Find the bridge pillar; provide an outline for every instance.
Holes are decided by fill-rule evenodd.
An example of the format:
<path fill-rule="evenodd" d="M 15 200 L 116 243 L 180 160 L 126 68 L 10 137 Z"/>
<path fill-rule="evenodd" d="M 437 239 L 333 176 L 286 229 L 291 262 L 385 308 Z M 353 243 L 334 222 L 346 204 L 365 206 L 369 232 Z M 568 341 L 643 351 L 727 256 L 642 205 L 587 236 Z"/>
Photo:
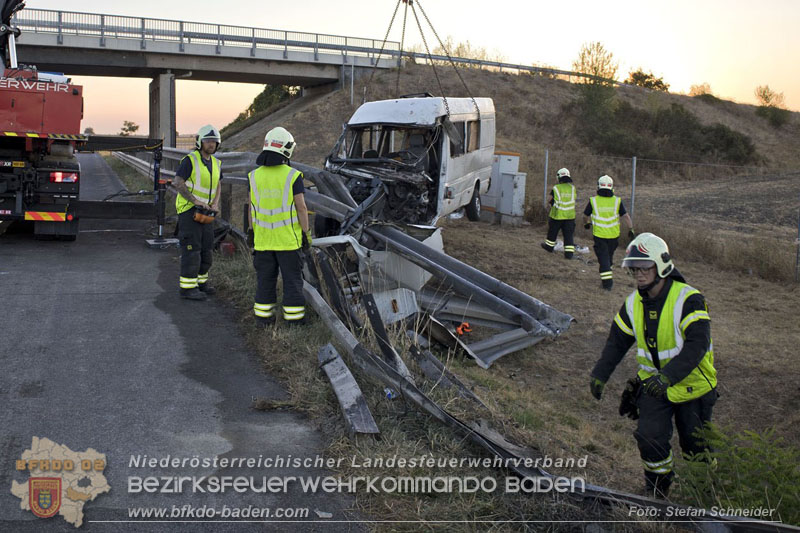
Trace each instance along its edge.
<path fill-rule="evenodd" d="M 164 146 L 171 147 L 176 147 L 176 119 L 175 76 L 171 73 L 165 73 L 155 76 L 149 86 L 149 137 L 164 138 Z"/>

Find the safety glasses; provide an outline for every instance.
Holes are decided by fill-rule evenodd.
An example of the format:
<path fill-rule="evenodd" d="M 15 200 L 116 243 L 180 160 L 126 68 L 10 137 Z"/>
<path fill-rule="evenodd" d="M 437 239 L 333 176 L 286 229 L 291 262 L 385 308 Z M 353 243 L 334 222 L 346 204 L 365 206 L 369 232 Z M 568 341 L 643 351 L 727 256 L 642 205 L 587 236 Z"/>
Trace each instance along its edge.
<path fill-rule="evenodd" d="M 655 268 L 655 264 L 651 266 L 645 267 L 628 267 L 627 270 L 630 275 L 634 276 L 638 274 L 639 273 L 646 273 Z"/>

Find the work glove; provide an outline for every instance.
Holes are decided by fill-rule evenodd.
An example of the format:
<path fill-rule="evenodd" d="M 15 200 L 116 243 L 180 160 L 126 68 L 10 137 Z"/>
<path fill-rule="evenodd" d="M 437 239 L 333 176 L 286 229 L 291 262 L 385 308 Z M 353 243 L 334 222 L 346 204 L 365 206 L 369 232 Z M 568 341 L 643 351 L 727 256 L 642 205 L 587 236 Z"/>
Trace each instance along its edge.
<path fill-rule="evenodd" d="M 310 234 L 310 232 L 304 232 L 306 231 L 302 232 L 302 249 L 305 251 L 309 250 L 312 242 L 312 238 Z"/>
<path fill-rule="evenodd" d="M 605 382 L 595 377 L 590 377 L 590 390 L 593 397 L 597 400 L 601 400 L 603 391 L 605 386 Z"/>
<path fill-rule="evenodd" d="M 630 228 L 628 234 L 629 238 L 632 240 L 636 237 L 636 233 L 633 228 Z"/>
<path fill-rule="evenodd" d="M 639 417 L 639 411 L 637 403 L 642 383 L 640 379 L 637 377 L 627 380 L 626 385 L 621 397 L 621 402 L 619 408 L 619 412 L 620 416 L 626 416 L 633 420 L 637 420 Z"/>
<path fill-rule="evenodd" d="M 666 396 L 667 390 L 671 384 L 668 378 L 663 373 L 659 373 L 653 376 L 652 376 L 643 382 L 644 391 L 649 395 L 658 398 L 662 398 Z"/>
<path fill-rule="evenodd" d="M 250 228 L 247 232 L 246 241 L 247 246 L 252 249 L 253 247 L 254 249 L 254 230 Z"/>
<path fill-rule="evenodd" d="M 587 229 L 591 229 L 592 225 L 592 223 L 590 222 L 588 222 L 584 224 L 584 228 Z"/>

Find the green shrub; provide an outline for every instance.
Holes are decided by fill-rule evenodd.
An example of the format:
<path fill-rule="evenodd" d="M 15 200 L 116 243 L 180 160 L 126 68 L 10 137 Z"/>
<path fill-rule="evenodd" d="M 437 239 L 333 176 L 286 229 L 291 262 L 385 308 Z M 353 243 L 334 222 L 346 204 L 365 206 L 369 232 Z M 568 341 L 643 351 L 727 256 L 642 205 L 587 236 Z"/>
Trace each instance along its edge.
<path fill-rule="evenodd" d="M 255 97 L 252 103 L 229 124 L 222 128 L 221 132 L 223 136 L 232 135 L 235 128 L 240 125 L 256 117 L 260 117 L 266 112 L 274 108 L 277 104 L 288 101 L 295 97 L 299 94 L 299 88 L 285 85 L 265 85 L 264 90 Z"/>
<path fill-rule="evenodd" d="M 693 97 L 696 98 L 704 102 L 712 105 L 721 103 L 723 101 L 717 97 L 710 93 L 706 93 L 704 94 L 698 94 Z"/>
<path fill-rule="evenodd" d="M 761 105 L 756 110 L 756 114 L 761 117 L 765 118 L 774 128 L 779 128 L 788 122 L 790 118 L 790 111 L 774 106 L 767 106 Z"/>
<path fill-rule="evenodd" d="M 713 161 L 723 161 L 738 164 L 744 164 L 758 159 L 754 144 L 749 137 L 722 124 L 703 125 L 695 115 L 678 103 L 658 109 L 654 112 L 634 107 L 626 102 L 616 100 L 613 87 L 585 85 L 581 87 L 581 97 L 575 107 L 580 115 L 578 134 L 586 144 L 604 154 L 628 157 L 635 155 L 642 158 L 700 162 Z"/>
<path fill-rule="evenodd" d="M 756 160 L 756 152 L 754 143 L 748 136 L 733 130 L 727 126 L 718 123 L 710 126 L 704 126 L 701 130 L 705 141 L 701 149 L 702 155 L 711 155 L 715 159 L 719 159 L 738 164 L 744 164 Z"/>
<path fill-rule="evenodd" d="M 709 509 L 713 507 L 720 509 L 749 509 L 764 508 L 777 510 L 771 517 L 761 518 L 768 520 L 780 520 L 786 523 L 800 525 L 800 469 L 800 450 L 787 444 L 784 439 L 776 436 L 774 430 L 768 430 L 761 433 L 746 430 L 737 434 L 710 424 L 701 433 L 712 449 L 695 456 L 689 461 L 678 463 L 676 469 L 676 493 L 685 503 Z"/>

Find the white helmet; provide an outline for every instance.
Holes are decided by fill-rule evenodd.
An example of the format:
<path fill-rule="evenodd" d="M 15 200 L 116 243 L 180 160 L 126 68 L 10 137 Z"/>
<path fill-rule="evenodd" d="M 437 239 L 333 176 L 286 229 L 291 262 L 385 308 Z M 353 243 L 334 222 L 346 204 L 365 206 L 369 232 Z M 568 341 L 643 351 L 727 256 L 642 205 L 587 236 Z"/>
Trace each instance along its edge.
<path fill-rule="evenodd" d="M 275 152 L 289 159 L 290 159 L 296 146 L 293 136 L 283 127 L 275 127 L 266 134 L 264 141 L 263 150 Z"/>
<path fill-rule="evenodd" d="M 651 267 L 654 263 L 657 268 L 657 275 L 661 278 L 665 278 L 673 271 L 674 267 L 666 242 L 659 237 L 651 233 L 641 233 L 631 241 L 626 250 L 626 254 L 622 262 L 622 268 Z"/>
<path fill-rule="evenodd" d="M 597 187 L 599 191 L 604 189 L 613 191 L 613 179 L 607 175 L 602 175 L 598 180 L 598 185 Z"/>
<path fill-rule="evenodd" d="M 211 140 L 216 141 L 217 145 L 217 151 L 221 143 L 221 139 L 219 131 L 214 126 L 209 124 L 204 126 L 200 128 L 196 137 L 196 147 L 199 151 L 202 147 L 202 141 L 207 140 Z"/>
<path fill-rule="evenodd" d="M 567 168 L 562 168 L 557 171 L 557 176 L 559 179 L 565 177 L 571 177 L 570 172 Z"/>

